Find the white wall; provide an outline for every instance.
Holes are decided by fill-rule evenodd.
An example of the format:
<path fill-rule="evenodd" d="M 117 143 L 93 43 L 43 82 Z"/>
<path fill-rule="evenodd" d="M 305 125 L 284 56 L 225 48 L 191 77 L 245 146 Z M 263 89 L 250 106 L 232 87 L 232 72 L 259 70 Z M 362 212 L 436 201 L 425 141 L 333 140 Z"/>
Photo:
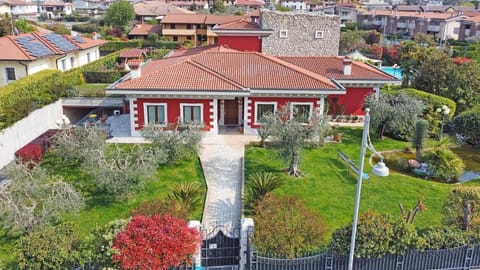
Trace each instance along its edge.
<path fill-rule="evenodd" d="M 100 54 L 99 51 L 99 47 L 95 47 L 93 48 L 92 48 L 84 50 L 80 50 L 78 53 L 78 58 L 77 56 L 78 61 L 77 66 L 82 66 L 89 63 L 99 59 Z M 90 61 L 88 61 L 88 59 L 87 54 L 90 54 Z"/>
<path fill-rule="evenodd" d="M 6 75 L 6 67 L 15 68 L 15 72 L 16 78 L 17 80 L 26 76 L 26 70 L 25 66 L 16 61 L 0 61 L 0 86 L 6 85 L 7 84 L 11 82 L 12 81 L 6 81 L 7 76 Z"/>
<path fill-rule="evenodd" d="M 0 131 L 0 169 L 15 159 L 14 154 L 19 149 L 39 136 L 49 129 L 54 129 L 58 128 L 55 122 L 63 116 L 62 101 L 58 100 L 57 102 L 42 108 L 34 111 L 30 115 L 14 124 L 13 126 Z"/>

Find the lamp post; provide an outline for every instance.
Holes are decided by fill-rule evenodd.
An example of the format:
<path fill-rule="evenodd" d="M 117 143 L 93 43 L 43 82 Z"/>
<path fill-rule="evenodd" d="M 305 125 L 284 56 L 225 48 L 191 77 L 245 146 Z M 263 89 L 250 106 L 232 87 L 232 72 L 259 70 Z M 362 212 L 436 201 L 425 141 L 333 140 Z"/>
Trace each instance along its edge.
<path fill-rule="evenodd" d="M 450 112 L 450 108 L 448 106 L 444 105 L 443 106 L 436 109 L 436 112 L 440 114 L 441 114 L 441 125 L 439 138 L 442 139 L 443 135 L 443 130 L 446 117 L 448 116 Z"/>
<path fill-rule="evenodd" d="M 365 158 L 366 149 L 369 148 L 373 153 L 381 158 L 381 161 L 374 166 L 372 170 L 372 173 L 378 176 L 388 176 L 389 170 L 385 165 L 383 161 L 383 157 L 374 149 L 369 139 L 370 109 L 367 108 L 365 111 L 366 112 L 365 117 L 362 135 L 359 169 L 354 208 L 354 212 L 352 230 L 350 249 L 348 265 L 348 270 L 353 270 L 353 263 L 354 257 L 355 243 L 357 228 L 358 216 L 362 183 L 363 177 L 364 162 Z"/>

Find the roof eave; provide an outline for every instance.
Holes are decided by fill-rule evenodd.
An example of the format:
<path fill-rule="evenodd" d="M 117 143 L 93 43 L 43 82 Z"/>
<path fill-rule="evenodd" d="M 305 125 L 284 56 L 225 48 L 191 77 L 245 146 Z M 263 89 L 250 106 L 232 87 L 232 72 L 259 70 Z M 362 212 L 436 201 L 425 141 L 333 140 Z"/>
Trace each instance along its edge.
<path fill-rule="evenodd" d="M 113 94 L 136 95 L 151 95 L 174 96 L 186 96 L 190 97 L 195 96 L 248 96 L 250 91 L 246 90 L 192 90 L 170 89 L 110 89 L 106 88 L 106 94 Z"/>
<path fill-rule="evenodd" d="M 337 79 L 337 81 L 343 85 L 349 85 L 353 84 L 364 85 L 376 85 L 395 84 L 400 84 L 402 81 L 399 79 Z"/>
<path fill-rule="evenodd" d="M 254 29 L 250 30 L 244 29 L 212 29 L 212 33 L 213 32 L 218 35 L 227 36 L 250 36 L 252 35 L 266 37 L 270 36 L 274 31 L 270 29 Z"/>

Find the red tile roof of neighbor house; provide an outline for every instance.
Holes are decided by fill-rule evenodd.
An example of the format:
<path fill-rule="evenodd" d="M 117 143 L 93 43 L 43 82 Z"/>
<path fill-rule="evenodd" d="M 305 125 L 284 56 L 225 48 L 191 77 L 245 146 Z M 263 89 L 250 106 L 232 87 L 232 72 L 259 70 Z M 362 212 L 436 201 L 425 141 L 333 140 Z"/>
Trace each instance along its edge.
<path fill-rule="evenodd" d="M 56 39 L 60 39 L 65 44 L 70 44 L 68 47 L 68 51 L 62 51 L 66 48 L 59 46 L 59 42 L 53 42 L 46 36 L 54 33 L 36 32 L 32 32 L 32 33 L 16 35 L 11 35 L 0 38 L 0 60 L 7 60 L 30 61 L 50 56 L 63 54 L 71 51 L 90 48 L 104 44 L 108 41 L 101 40 L 95 40 L 88 38 L 82 37 L 83 42 L 80 42 L 71 36 L 54 34 Z M 29 50 L 28 46 L 22 45 L 22 42 L 18 39 L 28 39 L 28 43 L 34 44 L 36 46 L 41 46 L 45 52 L 43 52 L 41 56 L 35 54 Z"/>
<path fill-rule="evenodd" d="M 167 3 L 163 1 L 142 1 L 134 4 L 134 10 L 136 15 L 145 16 L 157 16 L 170 14 L 174 13 L 181 14 L 194 14 L 194 12 L 181 8 L 175 6 Z"/>
<path fill-rule="evenodd" d="M 161 22 L 162 24 L 166 23 L 171 24 L 210 24 L 212 25 L 217 24 L 221 24 L 239 20 L 245 17 L 242 16 L 226 15 L 220 15 L 198 14 L 169 14 L 164 17 Z"/>
<path fill-rule="evenodd" d="M 249 21 L 245 19 L 240 19 L 242 20 L 230 22 L 228 23 L 222 24 L 215 28 L 216 29 L 227 30 L 259 30 L 260 28 L 261 27 L 257 24 Z"/>
<path fill-rule="evenodd" d="M 142 55 L 148 51 L 149 50 L 145 49 L 131 48 L 126 51 L 122 52 L 119 56 L 119 57 L 124 58 L 138 58 L 142 56 Z"/>
<path fill-rule="evenodd" d="M 160 34 L 161 32 L 162 27 L 161 24 L 157 24 L 153 25 L 149 24 L 136 24 L 135 27 L 134 25 L 128 34 L 129 35 L 137 35 L 146 36 L 152 33 Z"/>
<path fill-rule="evenodd" d="M 364 14 L 367 14 L 365 15 L 378 16 L 407 17 L 416 18 L 435 19 L 446 20 L 456 18 L 462 15 L 460 15 L 449 13 L 426 12 L 414 12 L 400 11 L 378 10 L 373 10 Z"/>
<path fill-rule="evenodd" d="M 234 2 L 234 6 L 254 6 L 261 7 L 265 6 L 265 2 L 262 0 L 237 0 Z"/>
<path fill-rule="evenodd" d="M 343 70 L 343 62 L 345 57 L 310 57 L 278 57 L 281 59 L 294 65 L 296 65 L 321 75 L 338 80 L 395 80 L 394 77 L 371 66 L 360 61 L 352 61 L 352 66 L 351 75 L 344 75 Z"/>
<path fill-rule="evenodd" d="M 113 87 L 117 89 L 187 90 L 194 91 L 205 90 L 212 91 L 227 90 L 240 91 L 247 88 L 271 90 L 282 89 L 294 91 L 301 90 L 338 90 L 340 87 L 327 78 L 323 76 L 289 63 L 275 57 L 253 52 L 206 52 L 188 57 L 174 57 L 151 62 L 142 67 L 143 76 L 122 82 Z M 151 65 L 155 66 L 155 69 L 144 72 Z"/>

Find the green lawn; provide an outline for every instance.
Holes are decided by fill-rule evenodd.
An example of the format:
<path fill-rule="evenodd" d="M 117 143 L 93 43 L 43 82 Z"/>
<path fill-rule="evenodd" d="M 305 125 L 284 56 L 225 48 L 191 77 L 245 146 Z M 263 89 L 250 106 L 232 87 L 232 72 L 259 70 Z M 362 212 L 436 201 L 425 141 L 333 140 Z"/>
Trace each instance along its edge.
<path fill-rule="evenodd" d="M 270 171 L 280 176 L 284 181 L 284 185 L 273 192 L 279 195 L 287 195 L 302 198 L 309 207 L 320 214 L 325 221 L 330 232 L 339 227 L 350 223 L 353 215 L 354 201 L 356 189 L 356 175 L 348 169 L 344 162 L 337 157 L 339 149 L 344 152 L 358 165 L 360 149 L 361 129 L 343 129 L 342 143 L 328 143 L 323 147 L 315 149 L 304 150 L 301 156 L 300 167 L 304 177 L 296 178 L 286 175 L 283 170 L 287 166 L 274 156 L 273 150 L 250 146 L 246 150 L 245 158 L 247 186 L 248 186 L 248 175 L 257 171 Z M 368 159 L 371 153 L 367 151 L 367 157 L 365 163 L 365 171 L 371 178 L 363 181 L 360 212 L 371 210 L 389 214 L 400 219 L 399 203 L 402 203 L 407 210 L 413 207 L 420 197 L 424 197 L 427 210 L 418 214 L 415 225 L 420 228 L 441 224 L 441 207 L 449 191 L 454 185 L 441 183 L 418 179 L 392 172 L 389 177 L 379 177 L 372 174 Z M 385 138 L 383 141 L 373 140 L 373 144 L 378 151 L 397 149 L 402 149 L 412 144 L 407 142 L 400 142 Z M 435 145 L 435 141 L 428 141 L 427 146 Z M 472 182 L 468 185 L 477 185 L 478 183 Z"/>
<path fill-rule="evenodd" d="M 165 197 L 170 193 L 170 189 L 174 184 L 182 182 L 197 182 L 204 186 L 205 184 L 202 170 L 198 159 L 193 159 L 190 161 L 185 161 L 179 164 L 162 166 L 158 168 L 156 173 L 149 182 L 143 192 L 127 198 L 123 198 L 113 201 L 112 199 L 96 197 L 87 201 L 87 208 L 77 216 L 67 218 L 77 224 L 82 234 L 86 235 L 98 225 L 103 225 L 114 219 L 123 218 L 127 217 L 128 211 L 143 202 Z M 5 263 L 13 260 L 13 249 L 16 239 L 15 237 L 10 237 L 0 230 L 0 270 Z M 75 181 L 75 177 L 78 177 L 78 170 L 73 170 L 67 167 L 62 170 L 58 170 L 57 173 L 63 176 L 68 182 Z M 203 209 L 197 209 L 199 210 L 192 214 L 192 219 L 201 220 L 201 217 Z M 205 196 L 203 196 L 202 205 L 203 205 Z"/>

